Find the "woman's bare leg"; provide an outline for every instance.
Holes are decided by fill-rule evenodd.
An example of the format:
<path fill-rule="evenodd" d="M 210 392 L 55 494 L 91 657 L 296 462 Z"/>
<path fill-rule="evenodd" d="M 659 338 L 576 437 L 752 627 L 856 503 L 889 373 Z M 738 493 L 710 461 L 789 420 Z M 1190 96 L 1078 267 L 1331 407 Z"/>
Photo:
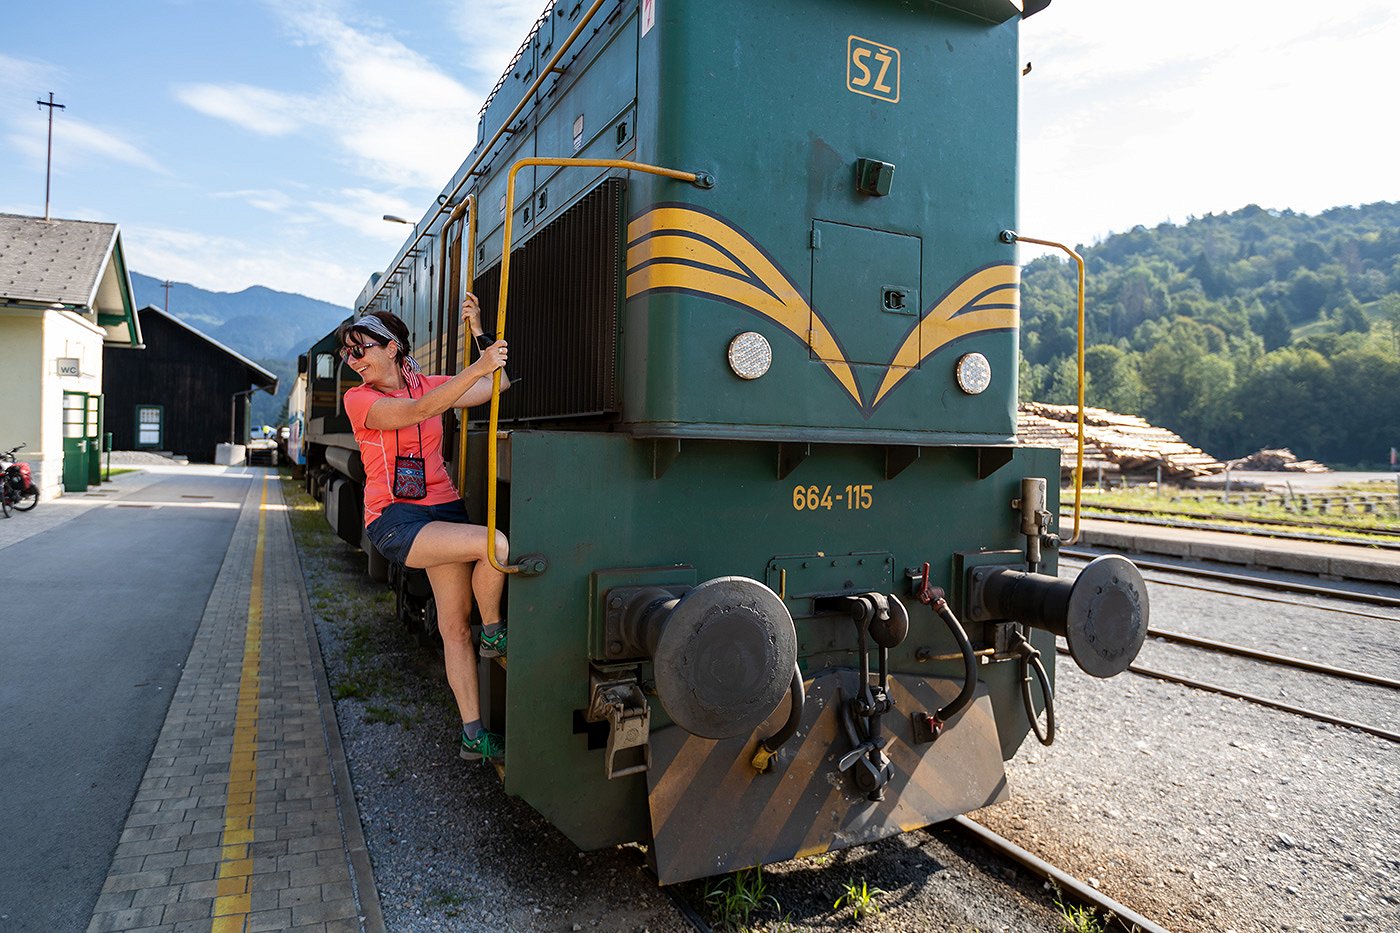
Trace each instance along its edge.
<path fill-rule="evenodd" d="M 471 573 L 471 588 L 475 595 L 483 622 L 489 624 L 501 621 L 501 598 L 505 583 L 504 574 L 492 567 L 486 557 L 488 537 L 486 527 L 446 522 L 433 522 L 424 526 L 415 538 L 406 562 L 409 567 L 430 568 L 448 564 L 461 565 L 474 562 L 476 566 Z M 498 531 L 496 535 L 496 559 L 503 564 L 508 557 L 508 543 L 505 536 Z"/>
<path fill-rule="evenodd" d="M 427 569 L 437 609 L 438 626 L 442 637 L 446 675 L 464 723 L 480 719 L 476 654 L 472 642 L 469 623 L 472 594 L 470 569 L 463 563 L 431 565 Z"/>

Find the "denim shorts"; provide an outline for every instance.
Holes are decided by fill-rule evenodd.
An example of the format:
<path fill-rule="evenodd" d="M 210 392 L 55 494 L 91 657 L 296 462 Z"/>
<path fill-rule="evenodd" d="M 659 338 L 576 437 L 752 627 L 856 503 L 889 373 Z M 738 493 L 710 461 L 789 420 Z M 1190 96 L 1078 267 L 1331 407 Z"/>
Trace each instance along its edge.
<path fill-rule="evenodd" d="M 426 506 L 401 502 L 392 503 L 383 510 L 380 516 L 366 528 L 366 533 L 378 551 L 390 562 L 405 564 L 415 538 L 424 526 L 432 522 L 448 522 L 464 524 L 471 524 L 471 520 L 465 507 L 459 499 L 446 503 Z"/>

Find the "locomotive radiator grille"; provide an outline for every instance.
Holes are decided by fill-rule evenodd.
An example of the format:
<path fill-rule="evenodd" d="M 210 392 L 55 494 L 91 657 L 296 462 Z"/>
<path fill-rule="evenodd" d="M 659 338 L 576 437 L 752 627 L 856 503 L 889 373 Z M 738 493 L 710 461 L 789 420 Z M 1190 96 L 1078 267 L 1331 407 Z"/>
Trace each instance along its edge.
<path fill-rule="evenodd" d="M 501 396 L 501 422 L 597 416 L 619 412 L 618 358 L 623 220 L 625 182 L 609 178 L 512 253 L 506 336 L 514 351 L 508 373 L 520 382 Z M 486 334 L 495 334 L 500 282 L 500 263 L 476 277 L 474 292 L 480 298 Z M 489 405 L 471 409 L 471 421 L 485 421 L 489 413 Z"/>

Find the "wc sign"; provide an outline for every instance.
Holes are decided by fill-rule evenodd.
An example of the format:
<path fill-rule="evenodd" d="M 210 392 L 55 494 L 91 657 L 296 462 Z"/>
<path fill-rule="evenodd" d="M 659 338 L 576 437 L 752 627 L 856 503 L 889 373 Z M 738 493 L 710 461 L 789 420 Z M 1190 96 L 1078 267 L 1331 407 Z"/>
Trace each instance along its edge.
<path fill-rule="evenodd" d="M 57 374 L 61 377 L 77 377 L 81 375 L 80 358 L 57 358 Z"/>
<path fill-rule="evenodd" d="M 890 102 L 898 102 L 900 98 L 900 54 L 898 50 L 885 44 L 852 35 L 848 37 L 847 74 L 847 88 L 852 92 Z"/>

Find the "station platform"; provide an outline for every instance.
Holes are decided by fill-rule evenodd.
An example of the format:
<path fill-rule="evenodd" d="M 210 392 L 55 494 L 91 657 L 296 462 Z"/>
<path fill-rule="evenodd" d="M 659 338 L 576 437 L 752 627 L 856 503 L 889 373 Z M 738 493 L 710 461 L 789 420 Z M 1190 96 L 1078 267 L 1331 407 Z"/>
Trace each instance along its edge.
<path fill-rule="evenodd" d="M 1129 554 L 1158 555 L 1318 575 L 1324 578 L 1400 585 L 1400 550 L 1382 549 L 1359 544 L 1330 543 L 1227 532 L 1085 518 L 1081 522 L 1081 536 L 1077 546 L 1119 550 Z M 1062 533 L 1067 536 L 1072 519 L 1067 513 L 1062 518 Z"/>
<path fill-rule="evenodd" d="M 208 931 L 227 933 L 260 930 L 379 931 L 384 925 L 277 472 L 240 468 L 251 475 L 233 530 L 150 760 L 141 779 L 87 930 Z"/>

